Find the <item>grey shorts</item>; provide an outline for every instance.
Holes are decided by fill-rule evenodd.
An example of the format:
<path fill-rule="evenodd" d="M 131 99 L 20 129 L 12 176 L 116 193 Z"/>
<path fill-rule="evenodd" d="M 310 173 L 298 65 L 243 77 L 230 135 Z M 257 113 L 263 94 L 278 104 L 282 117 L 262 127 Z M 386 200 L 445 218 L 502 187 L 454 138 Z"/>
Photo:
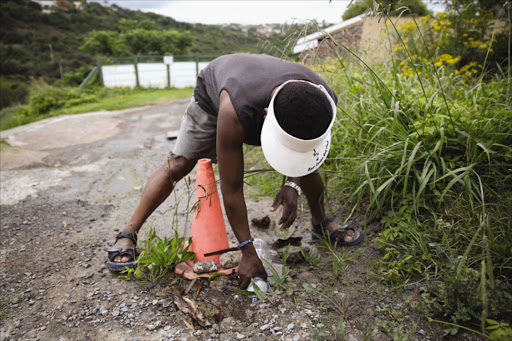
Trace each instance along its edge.
<path fill-rule="evenodd" d="M 174 157 L 182 157 L 191 160 L 197 160 L 203 158 L 208 158 L 215 162 L 217 161 L 216 148 L 217 117 L 211 115 L 204 111 L 196 102 L 194 96 L 192 96 L 190 103 L 186 110 L 182 120 L 179 132 L 175 146 L 170 154 Z"/>

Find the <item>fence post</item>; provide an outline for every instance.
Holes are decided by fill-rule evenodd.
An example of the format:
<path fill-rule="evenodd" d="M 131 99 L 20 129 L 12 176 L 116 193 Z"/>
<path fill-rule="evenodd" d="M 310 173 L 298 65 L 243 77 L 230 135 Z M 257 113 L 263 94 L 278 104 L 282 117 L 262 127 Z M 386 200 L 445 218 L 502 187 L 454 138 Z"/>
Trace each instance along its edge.
<path fill-rule="evenodd" d="M 136 80 L 136 87 L 140 87 L 139 79 L 138 66 L 138 60 L 137 56 L 134 56 L 134 65 Z"/>
<path fill-rule="evenodd" d="M 98 59 L 97 61 L 97 65 L 99 74 L 99 79 L 101 87 L 102 86 L 104 86 L 104 82 L 102 70 L 102 59 Z"/>
<path fill-rule="evenodd" d="M 167 72 L 167 84 L 170 89 L 171 86 L 170 70 L 170 64 L 166 64 Z"/>
<path fill-rule="evenodd" d="M 196 61 L 196 78 L 198 77 L 199 73 L 199 56 L 196 55 L 195 57 Z"/>
<path fill-rule="evenodd" d="M 93 78 L 98 72 L 98 66 L 97 66 L 93 68 L 82 82 L 79 86 L 79 89 L 82 89 L 86 87 L 87 85 Z"/>

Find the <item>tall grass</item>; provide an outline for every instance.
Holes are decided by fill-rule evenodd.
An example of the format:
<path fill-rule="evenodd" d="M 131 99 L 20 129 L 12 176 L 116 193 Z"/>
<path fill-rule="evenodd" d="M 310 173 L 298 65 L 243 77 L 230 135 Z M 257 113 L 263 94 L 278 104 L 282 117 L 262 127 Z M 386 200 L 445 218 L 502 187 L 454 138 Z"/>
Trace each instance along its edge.
<path fill-rule="evenodd" d="M 384 278 L 394 284 L 403 285 L 410 281 L 425 281 L 425 297 L 433 311 L 449 317 L 454 323 L 474 318 L 484 320 L 489 316 L 510 311 L 509 285 L 512 272 L 512 104 L 510 97 L 510 69 L 501 75 L 476 77 L 461 73 L 439 62 L 434 49 L 424 43 L 421 49 L 410 50 L 392 21 L 389 30 L 396 35 L 398 44 L 403 46 L 401 59 L 395 55 L 388 64 L 370 67 L 344 45 L 349 57 L 335 59 L 316 69 L 329 71 L 331 84 L 338 96 L 339 116 L 334 129 L 331 153 L 325 167 L 336 188 L 330 193 L 352 193 L 344 196 L 373 217 L 382 216 L 383 230 L 378 241 L 384 252 L 380 270 Z M 408 75 L 400 72 L 405 60 L 413 70 Z M 422 30 L 417 25 L 420 42 Z"/>

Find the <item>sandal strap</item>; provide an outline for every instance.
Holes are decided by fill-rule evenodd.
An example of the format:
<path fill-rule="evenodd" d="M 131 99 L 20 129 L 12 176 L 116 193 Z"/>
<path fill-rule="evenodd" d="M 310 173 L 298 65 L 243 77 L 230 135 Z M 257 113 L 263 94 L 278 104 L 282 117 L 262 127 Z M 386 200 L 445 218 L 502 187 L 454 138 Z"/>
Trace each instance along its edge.
<path fill-rule="evenodd" d="M 116 236 L 115 238 L 115 242 L 111 245 L 113 246 L 116 244 L 119 239 L 126 238 L 132 240 L 135 244 L 136 246 L 137 242 L 137 236 L 135 233 L 123 232 L 119 232 Z"/>
<path fill-rule="evenodd" d="M 330 234 L 330 238 L 335 241 L 344 242 L 345 238 L 346 235 L 348 231 L 353 231 L 355 234 L 355 229 L 348 224 L 346 224 L 342 227 L 341 227 L 332 233 Z"/>
<path fill-rule="evenodd" d="M 317 233 L 323 233 L 323 232 L 331 222 L 335 221 L 334 220 L 331 216 L 327 216 L 323 221 L 317 224 L 315 224 L 314 225 L 313 220 L 311 222 L 313 226 L 313 231 Z"/>
<path fill-rule="evenodd" d="M 111 261 L 112 262 L 115 257 L 120 256 L 127 256 L 131 257 L 132 261 L 135 260 L 135 259 L 138 254 L 137 250 L 131 249 L 120 249 L 122 248 L 116 249 L 110 249 L 104 248 L 104 249 L 108 254 L 107 256 L 110 262 Z"/>

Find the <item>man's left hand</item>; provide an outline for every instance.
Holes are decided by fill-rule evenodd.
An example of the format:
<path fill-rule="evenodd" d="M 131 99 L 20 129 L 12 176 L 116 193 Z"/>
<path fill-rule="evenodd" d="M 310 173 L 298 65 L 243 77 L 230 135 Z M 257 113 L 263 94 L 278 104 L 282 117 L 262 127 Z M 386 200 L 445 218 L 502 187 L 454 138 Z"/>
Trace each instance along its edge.
<path fill-rule="evenodd" d="M 281 191 L 277 195 L 275 200 L 270 209 L 271 213 L 272 212 L 276 211 L 280 205 L 283 205 L 283 213 L 278 223 L 279 225 L 282 224 L 281 229 L 288 229 L 292 224 L 295 220 L 297 216 L 297 199 L 298 195 L 296 190 L 290 187 L 286 186 L 281 189 Z"/>

